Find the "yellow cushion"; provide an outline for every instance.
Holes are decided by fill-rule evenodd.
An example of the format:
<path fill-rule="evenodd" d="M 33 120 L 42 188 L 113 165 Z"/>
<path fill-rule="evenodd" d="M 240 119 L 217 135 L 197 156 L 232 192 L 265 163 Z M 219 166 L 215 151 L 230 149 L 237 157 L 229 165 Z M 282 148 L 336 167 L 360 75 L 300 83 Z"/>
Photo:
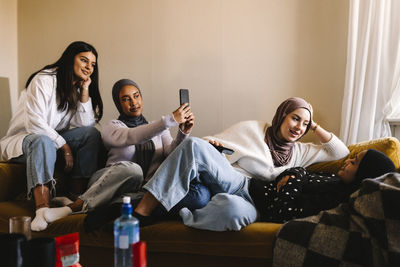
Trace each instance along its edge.
<path fill-rule="evenodd" d="M 362 142 L 348 146 L 350 153 L 347 157 L 339 160 L 328 162 L 324 162 L 311 165 L 308 169 L 309 171 L 318 172 L 336 173 L 341 167 L 346 159 L 350 158 L 354 158 L 356 154 L 364 150 L 371 149 L 375 149 L 384 153 L 392 160 L 396 168 L 399 169 L 400 165 L 400 143 L 398 139 L 393 137 L 385 137 L 387 138 L 382 138 L 364 142 Z"/>

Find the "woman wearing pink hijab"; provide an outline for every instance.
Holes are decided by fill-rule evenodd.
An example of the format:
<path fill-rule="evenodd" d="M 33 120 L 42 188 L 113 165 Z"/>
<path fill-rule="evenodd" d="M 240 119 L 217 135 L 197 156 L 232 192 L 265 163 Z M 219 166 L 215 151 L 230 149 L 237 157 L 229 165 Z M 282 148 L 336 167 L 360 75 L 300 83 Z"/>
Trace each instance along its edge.
<path fill-rule="evenodd" d="M 201 209 L 191 210 L 184 208 L 179 211 L 185 225 L 196 228 L 216 231 L 237 230 L 257 220 L 257 211 L 248 190 L 250 179 L 254 177 L 265 180 L 271 181 L 280 173 L 287 168 L 296 166 L 305 167 L 317 162 L 336 160 L 349 155 L 349 149 L 332 133 L 326 131 L 312 120 L 312 106 L 303 99 L 295 97 L 285 100 L 278 108 L 271 125 L 256 121 L 247 121 L 236 124 L 222 133 L 212 137 L 205 137 L 209 142 L 194 137 L 186 139 L 169 156 L 158 169 L 154 175 L 144 187 L 147 191 L 145 195 L 132 214 L 140 220 L 140 225 L 144 226 L 153 223 L 152 213 L 160 203 L 168 211 L 188 194 L 190 182 L 194 180 L 208 187 L 213 197 L 209 203 Z M 321 145 L 297 142 L 311 129 L 320 141 Z M 217 151 L 210 143 L 220 145 L 231 148 L 235 151 L 232 155 L 226 156 Z"/>

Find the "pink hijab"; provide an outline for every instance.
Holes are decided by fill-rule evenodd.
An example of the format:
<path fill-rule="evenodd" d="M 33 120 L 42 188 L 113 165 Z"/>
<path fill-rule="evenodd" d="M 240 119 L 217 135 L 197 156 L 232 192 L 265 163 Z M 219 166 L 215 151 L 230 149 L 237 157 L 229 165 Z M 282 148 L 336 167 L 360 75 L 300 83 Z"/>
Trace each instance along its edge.
<path fill-rule="evenodd" d="M 267 130 L 266 133 L 265 140 L 271 152 L 274 164 L 277 167 L 287 165 L 291 159 L 293 152 L 293 147 L 296 142 L 289 142 L 279 136 L 280 127 L 287 115 L 299 108 L 304 108 L 310 112 L 310 122 L 307 126 L 306 130 L 303 136 L 308 132 L 311 126 L 312 116 L 309 103 L 303 99 L 298 97 L 293 97 L 287 99 L 279 105 L 273 119 L 272 124 Z M 295 141 L 298 141 L 301 137 L 300 138 Z"/>

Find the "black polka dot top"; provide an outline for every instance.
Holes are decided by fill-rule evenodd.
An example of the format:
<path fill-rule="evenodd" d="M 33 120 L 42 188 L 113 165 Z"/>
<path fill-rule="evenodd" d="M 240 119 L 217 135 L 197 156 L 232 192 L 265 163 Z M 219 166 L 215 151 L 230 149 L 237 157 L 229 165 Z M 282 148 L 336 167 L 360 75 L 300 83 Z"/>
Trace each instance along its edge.
<path fill-rule="evenodd" d="M 304 217 L 316 214 L 320 211 L 333 208 L 347 199 L 347 187 L 335 174 L 311 173 L 301 167 L 296 167 L 285 170 L 274 181 L 270 182 L 264 181 L 253 177 L 250 182 L 249 189 L 250 194 L 260 215 L 262 221 L 282 223 L 291 219 Z"/>

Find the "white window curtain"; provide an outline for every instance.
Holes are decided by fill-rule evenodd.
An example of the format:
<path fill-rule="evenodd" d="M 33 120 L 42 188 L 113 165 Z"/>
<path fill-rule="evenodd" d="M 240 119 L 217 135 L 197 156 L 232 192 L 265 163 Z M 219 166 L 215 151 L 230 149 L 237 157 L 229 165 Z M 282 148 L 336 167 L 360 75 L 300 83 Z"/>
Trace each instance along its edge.
<path fill-rule="evenodd" d="M 342 107 L 340 137 L 347 144 L 351 144 L 387 136 L 390 136 L 390 128 L 387 118 L 394 117 L 400 118 L 400 0 L 350 0 L 348 43 L 346 77 Z"/>

